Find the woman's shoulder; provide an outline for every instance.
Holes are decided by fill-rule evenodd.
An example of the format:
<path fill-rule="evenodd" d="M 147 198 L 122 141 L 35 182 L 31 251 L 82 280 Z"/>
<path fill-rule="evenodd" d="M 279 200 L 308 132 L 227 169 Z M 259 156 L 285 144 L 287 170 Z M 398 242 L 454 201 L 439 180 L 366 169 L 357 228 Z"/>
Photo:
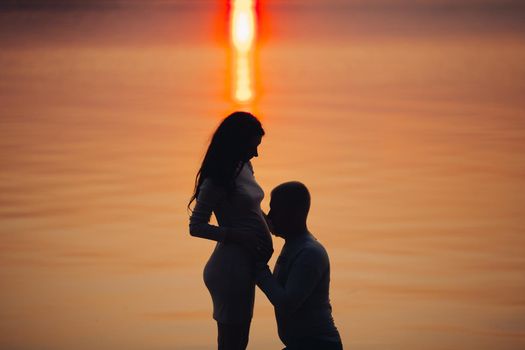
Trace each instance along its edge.
<path fill-rule="evenodd" d="M 219 195 L 227 194 L 226 193 L 227 191 L 225 187 L 217 182 L 217 181 L 209 177 L 205 177 L 207 178 L 204 178 L 201 184 L 199 189 L 200 193 L 213 193 Z"/>

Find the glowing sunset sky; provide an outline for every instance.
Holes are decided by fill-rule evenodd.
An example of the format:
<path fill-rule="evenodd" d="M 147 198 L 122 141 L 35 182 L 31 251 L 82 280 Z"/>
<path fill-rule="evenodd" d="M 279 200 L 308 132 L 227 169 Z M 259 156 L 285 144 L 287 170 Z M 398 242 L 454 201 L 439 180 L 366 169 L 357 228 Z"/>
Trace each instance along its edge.
<path fill-rule="evenodd" d="M 364 350 L 525 350 L 525 78 L 525 4 L 521 1 L 489 0 L 260 0 L 254 44 L 249 31 L 242 31 L 236 46 L 232 41 L 227 1 L 169 0 L 0 0 L 0 301 L 0 349 L 69 350 L 213 349 L 217 329 L 211 317 L 211 302 L 201 274 L 214 244 L 189 236 L 187 204 L 199 164 L 211 134 L 221 118 L 236 109 L 252 109 L 261 119 L 266 132 L 254 162 L 255 176 L 267 195 L 261 206 L 267 211 L 270 190 L 283 181 L 298 180 L 307 184 L 313 196 L 309 227 L 328 250 L 331 261 L 331 302 L 345 348 Z M 258 293 L 249 350 L 282 349 L 270 303 Z M 276 253 L 284 242 L 275 238 Z"/>

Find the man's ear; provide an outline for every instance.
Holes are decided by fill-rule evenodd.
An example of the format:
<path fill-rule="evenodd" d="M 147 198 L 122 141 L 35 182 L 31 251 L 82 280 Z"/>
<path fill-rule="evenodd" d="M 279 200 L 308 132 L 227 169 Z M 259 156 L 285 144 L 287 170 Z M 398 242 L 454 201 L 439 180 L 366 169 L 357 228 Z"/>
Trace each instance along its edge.
<path fill-rule="evenodd" d="M 290 218 L 290 222 L 292 222 L 295 224 L 300 223 L 301 219 L 302 221 L 302 216 L 298 211 L 294 210 L 290 210 L 289 216 Z"/>

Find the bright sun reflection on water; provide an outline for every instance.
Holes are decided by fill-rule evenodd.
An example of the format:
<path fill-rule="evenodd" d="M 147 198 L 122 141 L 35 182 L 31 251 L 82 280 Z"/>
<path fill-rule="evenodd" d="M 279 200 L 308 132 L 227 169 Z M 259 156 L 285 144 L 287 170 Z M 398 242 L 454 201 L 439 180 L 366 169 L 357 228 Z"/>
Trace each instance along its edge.
<path fill-rule="evenodd" d="M 231 22 L 230 35 L 231 41 L 234 51 L 233 87 L 234 89 L 233 94 L 234 98 L 237 102 L 244 103 L 250 102 L 254 97 L 253 80 L 253 53 L 256 30 L 256 18 L 254 4 L 254 0 L 233 0 L 231 10 Z"/>

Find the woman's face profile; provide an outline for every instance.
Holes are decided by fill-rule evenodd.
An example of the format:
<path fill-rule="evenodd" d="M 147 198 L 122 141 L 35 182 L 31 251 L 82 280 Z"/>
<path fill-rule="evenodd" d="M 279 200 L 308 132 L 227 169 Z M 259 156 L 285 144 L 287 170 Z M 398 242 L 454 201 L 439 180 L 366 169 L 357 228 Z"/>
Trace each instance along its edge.
<path fill-rule="evenodd" d="M 258 157 L 258 147 L 260 144 L 262 140 L 262 136 L 253 136 L 253 137 L 249 139 L 247 147 L 244 154 L 244 161 L 248 161 L 254 157 Z"/>

